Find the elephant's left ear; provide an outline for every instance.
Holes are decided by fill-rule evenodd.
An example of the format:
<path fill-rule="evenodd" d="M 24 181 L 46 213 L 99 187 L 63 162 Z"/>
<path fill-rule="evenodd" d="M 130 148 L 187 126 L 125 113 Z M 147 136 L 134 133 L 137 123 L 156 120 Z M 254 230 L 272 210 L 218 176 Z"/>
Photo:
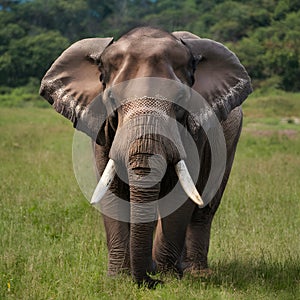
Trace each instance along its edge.
<path fill-rule="evenodd" d="M 58 112 L 70 120 L 76 128 L 95 138 L 99 130 L 98 124 L 102 124 L 106 116 L 106 110 L 101 99 L 96 97 L 102 92 L 102 85 L 99 78 L 100 74 L 98 67 L 100 57 L 105 48 L 112 43 L 113 38 L 91 38 L 81 40 L 73 44 L 62 53 L 56 60 L 47 72 L 42 80 L 40 90 L 40 95 L 44 97 L 54 108 Z M 94 101 L 96 99 L 99 101 Z"/>
<path fill-rule="evenodd" d="M 236 107 L 242 104 L 243 102 L 252 91 L 251 81 L 244 67 L 240 62 L 236 55 L 226 47 L 220 43 L 207 39 L 202 39 L 195 35 L 188 32 L 175 32 L 174 35 L 182 40 L 185 45 L 189 48 L 195 58 L 198 62 L 195 72 L 195 82 L 193 86 L 193 89 L 200 93 L 210 105 L 220 120 L 226 120 L 229 113 Z"/>

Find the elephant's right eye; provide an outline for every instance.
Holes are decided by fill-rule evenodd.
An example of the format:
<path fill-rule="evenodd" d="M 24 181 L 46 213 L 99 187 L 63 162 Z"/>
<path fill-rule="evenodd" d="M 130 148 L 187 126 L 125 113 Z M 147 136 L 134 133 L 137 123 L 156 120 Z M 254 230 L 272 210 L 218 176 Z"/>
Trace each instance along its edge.
<path fill-rule="evenodd" d="M 99 60 L 98 64 L 98 68 L 100 72 L 101 72 L 103 68 L 103 64 L 102 60 Z"/>

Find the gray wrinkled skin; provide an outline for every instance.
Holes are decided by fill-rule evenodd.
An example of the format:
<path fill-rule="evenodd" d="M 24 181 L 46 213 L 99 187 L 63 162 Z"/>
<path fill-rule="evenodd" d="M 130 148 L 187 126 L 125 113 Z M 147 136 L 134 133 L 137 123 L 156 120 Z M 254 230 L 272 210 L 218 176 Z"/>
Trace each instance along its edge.
<path fill-rule="evenodd" d="M 92 138 L 97 175 L 101 175 L 109 159 L 115 160 L 117 173 L 108 192 L 99 205 L 103 217 L 106 233 L 109 259 L 108 274 L 113 275 L 123 272 L 129 272 L 137 283 L 153 288 L 160 282 L 148 275 L 155 272 L 174 272 L 180 276 L 186 272 L 197 274 L 208 268 L 207 258 L 212 220 L 219 205 L 228 180 L 242 126 L 242 103 L 252 91 L 250 80 L 246 71 L 234 53 L 221 44 L 211 40 L 200 38 L 190 32 L 176 32 L 172 34 L 148 27 L 142 27 L 131 31 L 116 41 L 111 38 L 85 39 L 70 46 L 53 64 L 42 80 L 40 94 L 61 114 L 70 120 L 76 129 L 85 133 Z M 207 206 L 200 208 L 186 196 L 180 187 L 174 165 L 183 158 L 186 162 L 196 186 Z M 84 168 L 78 165 L 81 158 L 77 155 L 74 170 L 81 186 Z"/>

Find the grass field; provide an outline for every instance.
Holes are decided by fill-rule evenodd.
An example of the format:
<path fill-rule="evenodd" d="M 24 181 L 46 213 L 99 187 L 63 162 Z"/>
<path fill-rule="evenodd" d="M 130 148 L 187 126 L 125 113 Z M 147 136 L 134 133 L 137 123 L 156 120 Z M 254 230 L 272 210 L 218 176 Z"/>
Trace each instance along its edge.
<path fill-rule="evenodd" d="M 0 108 L 0 156 L 1 160 L 0 179 L 0 299 L 154 299 L 300 299 L 300 184 L 300 94 L 279 94 L 271 96 L 253 96 L 244 104 L 245 124 L 229 184 L 214 222 L 209 257 L 214 274 L 206 279 L 188 277 L 178 280 L 170 276 L 163 279 L 167 283 L 153 291 L 138 288 L 127 275 L 114 278 L 106 277 L 107 263 L 107 253 L 102 221 L 98 211 L 90 207 L 77 186 L 72 167 L 72 146 L 73 130 L 71 124 L 52 110 L 31 107 L 19 108 Z"/>

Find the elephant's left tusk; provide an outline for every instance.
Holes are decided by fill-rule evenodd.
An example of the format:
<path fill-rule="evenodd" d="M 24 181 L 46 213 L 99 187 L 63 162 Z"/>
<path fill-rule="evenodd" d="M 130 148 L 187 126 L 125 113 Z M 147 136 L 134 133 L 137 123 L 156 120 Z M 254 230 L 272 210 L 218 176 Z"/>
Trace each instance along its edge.
<path fill-rule="evenodd" d="M 175 165 L 175 169 L 180 182 L 183 189 L 192 201 L 193 200 L 200 207 L 204 207 L 204 203 L 193 182 L 186 165 L 184 161 L 182 160 Z"/>
<path fill-rule="evenodd" d="M 103 173 L 98 183 L 94 192 L 90 203 L 93 205 L 97 204 L 103 197 L 104 195 L 108 190 L 113 180 L 116 173 L 115 168 L 115 164 L 113 160 L 111 159 L 110 159 L 107 164 Z"/>

